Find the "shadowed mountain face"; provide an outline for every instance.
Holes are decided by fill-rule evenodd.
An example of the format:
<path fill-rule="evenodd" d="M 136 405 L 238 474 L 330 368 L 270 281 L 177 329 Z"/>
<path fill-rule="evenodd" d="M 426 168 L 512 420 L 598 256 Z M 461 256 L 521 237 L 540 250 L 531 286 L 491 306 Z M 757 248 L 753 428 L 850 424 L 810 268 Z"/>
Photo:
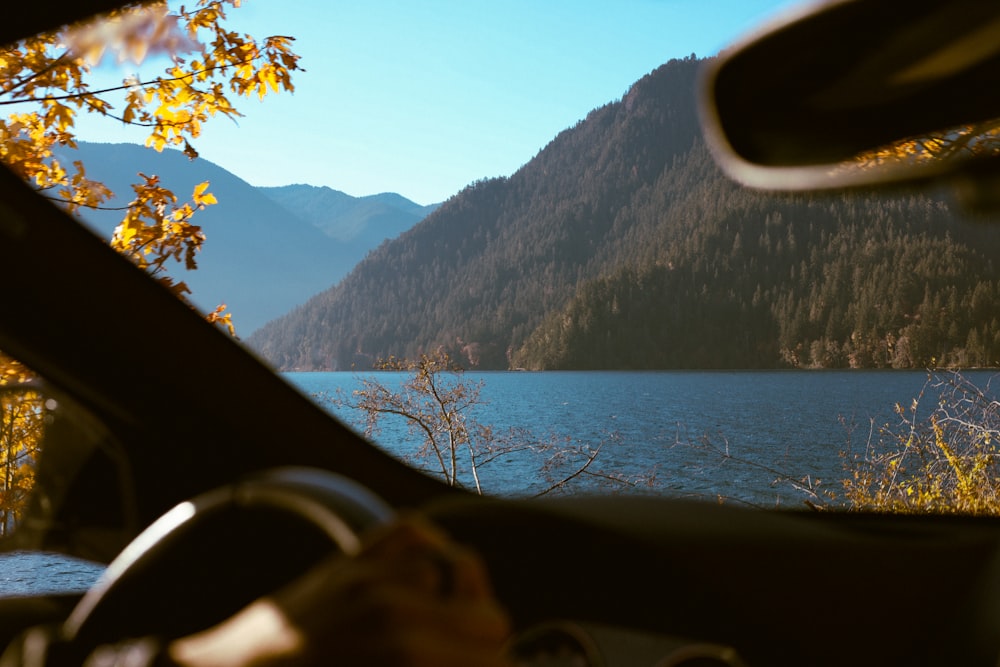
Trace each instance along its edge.
<path fill-rule="evenodd" d="M 181 202 L 188 200 L 195 185 L 207 180 L 219 203 L 197 213 L 194 221 L 203 227 L 206 238 L 196 271 L 186 271 L 181 264 L 169 267 L 173 275 L 190 285 L 193 301 L 202 309 L 210 310 L 222 302 L 228 305 L 239 335 L 244 336 L 338 281 L 375 246 L 418 221 L 424 208 L 396 195 L 378 195 L 368 198 L 354 198 L 343 194 L 336 206 L 328 209 L 330 188 L 288 186 L 298 196 L 286 206 L 270 194 L 287 188 L 255 188 L 221 167 L 200 158 L 192 161 L 178 151 L 166 150 L 161 153 L 133 144 L 97 144 L 81 142 L 77 157 L 87 166 L 88 176 L 104 182 L 117 194 L 110 206 L 122 206 L 132 199 L 131 183 L 139 181 L 138 172 L 158 175 L 165 186 L 173 190 Z M 83 217 L 101 235 L 108 238 L 122 216 L 118 211 L 90 211 Z M 332 230 L 352 230 L 352 235 L 328 233 Z"/>
<path fill-rule="evenodd" d="M 443 346 L 467 365 L 485 368 L 650 368 L 921 367 L 933 361 L 977 365 L 1000 363 L 1000 277 L 997 264 L 986 251 L 1000 240 L 998 228 L 959 223 L 944 201 L 913 195 L 776 196 L 742 189 L 720 175 L 701 140 L 694 99 L 699 60 L 673 60 L 635 83 L 622 99 L 600 108 L 556 138 L 513 176 L 476 182 L 444 203 L 421 223 L 368 255 L 343 281 L 253 334 L 248 343 L 279 367 L 309 369 L 369 368 L 378 357 L 414 355 Z"/>

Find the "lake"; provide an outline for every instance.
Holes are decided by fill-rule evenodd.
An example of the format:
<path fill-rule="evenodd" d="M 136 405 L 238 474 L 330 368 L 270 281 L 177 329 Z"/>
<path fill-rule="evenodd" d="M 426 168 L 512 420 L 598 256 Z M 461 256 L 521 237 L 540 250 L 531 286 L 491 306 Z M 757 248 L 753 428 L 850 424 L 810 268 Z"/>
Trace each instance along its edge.
<path fill-rule="evenodd" d="M 71 593 L 81 593 L 87 590 L 98 578 L 104 569 L 104 565 L 73 558 L 62 554 L 24 551 L 0 553 L 0 597 L 15 597 L 29 595 Z"/>
<path fill-rule="evenodd" d="M 841 453 L 851 446 L 862 452 L 872 425 L 896 424 L 895 403 L 907 405 L 925 387 L 928 373 L 895 371 L 798 371 L 692 372 L 505 372 L 465 373 L 461 381 L 481 384 L 481 403 L 470 416 L 499 430 L 528 428 L 542 444 L 555 438 L 564 457 L 552 462 L 553 451 L 520 451 L 481 466 L 481 482 L 485 492 L 506 496 L 535 495 L 578 468 L 581 460 L 574 449 L 602 447 L 591 470 L 651 482 L 634 488 L 611 485 L 606 477 L 579 476 L 562 490 L 581 492 L 648 492 L 766 506 L 801 507 L 805 496 L 780 479 L 782 475 L 823 481 L 823 487 L 838 490 L 844 467 Z M 83 591 L 95 581 L 104 567 L 54 554 L 21 553 L 0 554 L 0 597 L 52 591 Z M 397 390 L 406 376 L 398 373 L 288 373 L 284 377 L 307 393 L 321 397 L 354 390 L 365 376 Z M 379 446 L 406 460 L 419 444 L 401 423 L 387 424 L 377 438 Z M 346 422 L 357 422 L 358 411 L 325 404 Z M 984 388 L 994 373 L 977 370 L 964 375 Z M 923 402 L 933 407 L 933 396 Z M 850 436 L 848 424 L 857 427 Z M 462 482 L 472 485 L 468 474 Z"/>
<path fill-rule="evenodd" d="M 714 499 L 719 497 L 760 506 L 801 506 L 805 496 L 786 482 L 777 482 L 783 476 L 822 482 L 822 486 L 839 492 L 845 451 L 862 452 L 873 428 L 900 421 L 893 408 L 898 403 L 908 406 L 928 382 L 926 371 L 837 371 L 501 372 L 464 373 L 463 382 L 481 384 L 482 404 L 472 409 L 474 419 L 497 430 L 528 429 L 541 441 L 558 439 L 562 449 L 602 447 L 590 471 L 621 475 L 638 482 L 637 490 Z M 553 464 L 550 452 L 521 452 L 497 459 L 479 468 L 483 491 L 504 496 L 535 495 L 578 468 L 582 458 L 569 452 Z M 305 392 L 321 397 L 358 388 L 360 377 L 371 377 L 396 390 L 406 376 L 398 373 L 338 373 L 287 373 L 286 377 Z M 401 422 L 388 423 L 375 438 L 380 447 L 419 466 L 430 466 L 432 459 L 412 460 L 419 442 Z M 627 489 L 601 477 L 581 474 L 567 489 L 604 492 Z M 360 412 L 324 404 L 344 420 L 357 426 Z M 974 370 L 964 375 L 984 387 L 994 373 Z M 462 480 L 469 486 L 475 483 L 467 474 Z"/>

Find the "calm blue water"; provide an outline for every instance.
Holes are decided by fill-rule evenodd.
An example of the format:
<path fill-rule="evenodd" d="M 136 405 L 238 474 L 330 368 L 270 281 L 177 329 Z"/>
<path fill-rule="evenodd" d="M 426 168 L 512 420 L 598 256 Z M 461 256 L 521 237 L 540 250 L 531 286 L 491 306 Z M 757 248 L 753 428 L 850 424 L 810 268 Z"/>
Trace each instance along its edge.
<path fill-rule="evenodd" d="M 12 597 L 53 593 L 82 593 L 94 584 L 104 569 L 102 565 L 68 557 L 61 554 L 20 551 L 0 554 L 0 597 Z"/>
<path fill-rule="evenodd" d="M 558 437 L 560 449 L 603 446 L 591 470 L 634 477 L 655 475 L 654 484 L 639 491 L 753 503 L 759 506 L 800 506 L 805 496 L 786 482 L 777 481 L 781 473 L 823 481 L 825 487 L 836 489 L 843 473 L 841 454 L 850 444 L 844 421 L 858 425 L 852 437 L 855 450 L 862 451 L 872 422 L 877 426 L 896 423 L 895 403 L 906 405 L 925 388 L 926 372 L 816 371 L 776 371 L 772 372 L 627 372 L 465 373 L 464 383 L 481 383 L 481 403 L 470 416 L 501 431 L 510 428 L 530 429 L 540 441 Z M 51 592 L 83 591 L 95 582 L 103 567 L 54 554 L 18 552 L 0 555 L 0 597 Z M 499 495 L 533 495 L 577 468 L 579 458 L 552 465 L 549 454 L 524 451 L 496 460 L 480 467 L 483 490 Z M 320 397 L 358 388 L 360 375 L 352 373 L 290 373 L 285 377 L 307 393 Z M 419 443 L 402 424 L 388 423 L 376 440 L 381 447 L 419 467 L 429 462 L 411 457 Z M 605 493 L 622 489 L 605 485 L 599 477 L 579 477 L 572 484 L 573 490 Z M 393 373 L 367 374 L 396 389 L 406 376 Z M 985 388 L 993 373 L 968 371 L 965 376 Z M 346 422 L 357 422 L 358 411 L 336 408 L 326 405 Z M 546 462 L 554 467 L 546 475 Z M 933 396 L 924 401 L 933 407 Z"/>
<path fill-rule="evenodd" d="M 843 471 L 842 452 L 852 446 L 862 452 L 873 420 L 876 427 L 897 421 L 894 404 L 908 405 L 928 381 L 926 372 L 874 371 L 693 372 L 505 372 L 465 373 L 464 382 L 482 382 L 481 396 L 486 403 L 473 411 L 474 419 L 497 429 L 526 428 L 538 435 L 568 438 L 567 445 L 595 447 L 604 443 L 592 470 L 636 477 L 655 475 L 654 492 L 710 498 L 723 497 L 764 506 L 799 506 L 805 497 L 787 483 L 775 483 L 781 474 L 821 481 L 826 488 L 838 490 Z M 519 453 L 491 462 L 480 469 L 483 490 L 499 495 L 533 495 L 576 468 L 569 462 L 545 476 L 546 455 Z M 309 394 L 320 396 L 357 388 L 359 374 L 349 373 L 289 373 L 286 378 Z M 401 423 L 389 424 L 375 439 L 384 449 L 421 467 L 432 461 L 412 459 L 419 442 Z M 593 477 L 575 479 L 575 490 L 607 492 L 612 488 Z M 398 387 L 404 375 L 392 373 L 366 374 L 391 387 Z M 359 411 L 327 406 L 346 422 L 358 424 Z M 984 385 L 993 373 L 972 371 L 965 376 Z M 844 423 L 857 425 L 852 435 Z M 720 454 L 728 449 L 731 459 Z"/>

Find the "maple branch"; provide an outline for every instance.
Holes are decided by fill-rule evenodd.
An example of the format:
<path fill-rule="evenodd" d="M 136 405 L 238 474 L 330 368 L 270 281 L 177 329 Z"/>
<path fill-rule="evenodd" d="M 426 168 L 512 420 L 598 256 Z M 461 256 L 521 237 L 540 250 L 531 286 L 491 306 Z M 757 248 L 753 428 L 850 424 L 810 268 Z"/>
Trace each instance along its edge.
<path fill-rule="evenodd" d="M 124 119 L 124 117 L 103 111 L 97 111 L 107 117 L 122 122 L 123 124 L 138 127 L 174 127 L 187 125 L 188 123 L 184 121 L 161 121 L 151 122 L 131 121 Z"/>
<path fill-rule="evenodd" d="M 69 51 L 65 51 L 54 59 L 44 67 L 19 80 L 11 82 L 11 85 L 0 92 L 0 94 L 8 94 L 20 87 L 45 74 L 54 69 L 57 64 L 69 55 Z"/>
<path fill-rule="evenodd" d="M 0 106 L 47 101 L 57 101 L 95 97 L 102 94 L 135 88 L 143 88 L 157 84 L 183 80 L 198 76 L 203 73 L 235 67 L 253 62 L 263 56 L 259 55 L 242 61 L 222 64 L 187 73 L 180 76 L 168 78 L 157 77 L 157 79 L 127 84 L 91 91 L 54 96 L 48 96 L 40 98 L 26 98 L 10 100 L 0 100 Z"/>
<path fill-rule="evenodd" d="M 130 206 L 114 207 L 108 207 L 78 202 L 55 196 L 43 194 L 43 190 L 37 190 L 36 192 L 45 199 L 64 204 L 73 204 L 78 207 L 92 210 L 113 211 L 126 211 L 130 209 Z"/>

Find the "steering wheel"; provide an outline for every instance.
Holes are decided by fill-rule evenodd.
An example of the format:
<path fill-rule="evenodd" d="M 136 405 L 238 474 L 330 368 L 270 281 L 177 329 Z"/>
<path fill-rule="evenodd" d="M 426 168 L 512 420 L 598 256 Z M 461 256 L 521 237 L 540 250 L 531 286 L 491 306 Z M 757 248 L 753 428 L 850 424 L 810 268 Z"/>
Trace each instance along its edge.
<path fill-rule="evenodd" d="M 80 646 L 94 646 L 127 638 L 154 635 L 161 638 L 174 638 L 202 630 L 218 623 L 261 596 L 280 588 L 333 552 L 358 553 L 362 532 L 392 519 L 393 510 L 371 491 L 344 477 L 320 469 L 304 468 L 276 468 L 206 493 L 173 508 L 136 537 L 110 565 L 95 585 L 85 594 L 62 627 L 62 639 Z"/>

